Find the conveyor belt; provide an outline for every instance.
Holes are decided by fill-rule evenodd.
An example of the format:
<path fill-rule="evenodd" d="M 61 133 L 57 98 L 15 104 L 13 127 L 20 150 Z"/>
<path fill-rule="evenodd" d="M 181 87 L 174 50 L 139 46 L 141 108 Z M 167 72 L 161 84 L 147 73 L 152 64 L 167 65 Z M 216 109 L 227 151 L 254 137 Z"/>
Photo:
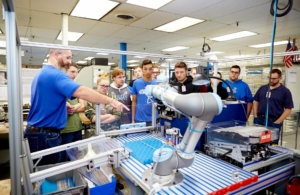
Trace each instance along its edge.
<path fill-rule="evenodd" d="M 179 170 L 184 176 L 183 182 L 175 186 L 169 187 L 163 187 L 161 191 L 157 194 L 198 194 L 196 195 L 205 194 L 214 194 L 215 191 L 218 194 L 225 194 L 228 192 L 236 190 L 243 186 L 249 185 L 251 183 L 257 181 L 258 177 L 254 174 L 232 165 L 217 159 L 214 159 L 208 156 L 201 154 L 197 154 L 195 157 L 195 161 L 193 165 L 187 168 L 179 169 Z M 152 166 L 152 164 L 148 164 L 144 165 L 142 164 L 132 157 L 130 157 L 129 160 L 122 163 L 122 168 L 127 169 L 125 170 L 134 174 L 135 178 L 140 180 L 136 183 L 142 182 L 142 175 L 143 171 L 144 171 Z M 148 138 L 156 138 L 160 140 L 165 140 L 159 137 L 155 137 L 150 134 L 143 133 L 143 134 L 130 135 L 130 137 L 120 137 L 116 139 L 122 142 L 138 140 Z M 237 184 L 232 178 L 232 171 L 239 170 L 240 172 L 240 180 Z"/>

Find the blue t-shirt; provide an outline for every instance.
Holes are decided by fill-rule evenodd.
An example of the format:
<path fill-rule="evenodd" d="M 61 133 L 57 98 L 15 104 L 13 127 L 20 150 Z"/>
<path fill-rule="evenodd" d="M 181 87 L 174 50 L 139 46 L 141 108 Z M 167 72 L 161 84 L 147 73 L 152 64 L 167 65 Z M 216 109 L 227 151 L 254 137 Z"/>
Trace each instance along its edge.
<path fill-rule="evenodd" d="M 147 85 L 156 85 L 156 80 L 154 79 L 150 82 L 146 82 L 143 78 L 139 78 L 133 83 L 132 94 L 137 96 L 136 97 L 137 101 L 136 106 L 135 120 L 137 121 L 144 122 L 151 122 L 152 120 L 152 103 L 154 100 L 154 99 L 151 95 L 151 97 L 146 96 L 145 93 L 145 89 Z"/>
<path fill-rule="evenodd" d="M 31 106 L 27 120 L 28 124 L 32 126 L 39 127 L 44 127 L 60 129 L 64 129 L 66 125 L 67 119 L 67 115 L 66 102 L 67 98 L 72 99 L 72 95 L 80 86 L 80 85 L 71 80 L 66 74 L 51 65 L 44 65 L 41 71 L 34 77 L 31 88 Z"/>
<path fill-rule="evenodd" d="M 269 116 L 277 117 L 280 117 L 284 111 L 285 108 L 292 108 L 294 107 L 292 97 L 290 90 L 282 85 L 278 87 L 270 90 L 271 93 L 269 101 L 269 112 L 268 110 Z M 254 97 L 255 101 L 259 102 L 258 110 L 258 114 L 265 114 L 266 110 L 267 103 L 267 99 L 266 97 L 268 89 L 268 85 L 264 85 L 259 88 Z"/>
<path fill-rule="evenodd" d="M 241 101 L 245 101 L 247 103 L 252 103 L 253 101 L 253 97 L 250 89 L 247 83 L 243 82 L 242 80 L 238 80 L 234 82 L 231 81 L 227 79 L 226 81 L 231 87 L 233 91 L 233 93 L 236 99 Z M 228 94 L 230 95 L 230 90 L 226 83 L 223 82 L 222 86 L 227 89 Z"/>

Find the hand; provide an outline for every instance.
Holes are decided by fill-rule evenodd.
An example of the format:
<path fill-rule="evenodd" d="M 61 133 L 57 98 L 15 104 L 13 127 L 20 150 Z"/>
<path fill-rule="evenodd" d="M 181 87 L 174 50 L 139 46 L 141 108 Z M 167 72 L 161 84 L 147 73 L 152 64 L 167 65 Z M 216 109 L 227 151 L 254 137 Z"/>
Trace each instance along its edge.
<path fill-rule="evenodd" d="M 135 123 L 135 120 L 132 120 L 132 123 Z"/>
<path fill-rule="evenodd" d="M 276 121 L 275 120 L 274 124 L 280 124 L 280 122 Z"/>
<path fill-rule="evenodd" d="M 75 110 L 75 107 L 71 105 L 68 103 L 66 105 L 68 114 L 73 114 Z"/>
<path fill-rule="evenodd" d="M 123 110 L 123 108 L 127 110 L 128 111 L 130 111 L 130 109 L 123 104 L 118 101 L 113 99 L 110 103 L 110 105 L 116 109 L 117 111 L 122 112 Z"/>

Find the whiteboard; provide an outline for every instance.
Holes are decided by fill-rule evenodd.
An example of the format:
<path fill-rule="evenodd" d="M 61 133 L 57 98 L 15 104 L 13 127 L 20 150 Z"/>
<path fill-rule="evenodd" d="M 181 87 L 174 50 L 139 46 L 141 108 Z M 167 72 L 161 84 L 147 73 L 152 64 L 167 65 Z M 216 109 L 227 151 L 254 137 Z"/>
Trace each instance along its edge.
<path fill-rule="evenodd" d="M 285 68 L 285 78 L 286 78 L 285 82 L 285 86 L 291 91 L 293 100 L 294 106 L 293 110 L 298 111 L 300 110 L 300 68 L 294 65 L 290 68 Z"/>

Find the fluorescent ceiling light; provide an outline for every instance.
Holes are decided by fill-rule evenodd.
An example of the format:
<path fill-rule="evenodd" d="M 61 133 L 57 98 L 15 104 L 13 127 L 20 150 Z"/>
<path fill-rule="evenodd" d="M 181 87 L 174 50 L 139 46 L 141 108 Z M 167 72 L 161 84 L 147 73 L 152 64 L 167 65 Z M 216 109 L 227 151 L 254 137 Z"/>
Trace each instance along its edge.
<path fill-rule="evenodd" d="M 139 64 L 129 64 L 131 65 L 126 65 L 129 67 L 139 66 Z"/>
<path fill-rule="evenodd" d="M 6 41 L 0 41 L 0 47 L 6 47 Z"/>
<path fill-rule="evenodd" d="M 72 41 L 75 42 L 85 33 L 72 32 L 68 32 L 68 41 Z M 61 30 L 57 38 L 58 40 L 62 40 L 62 32 Z"/>
<path fill-rule="evenodd" d="M 48 60 L 46 59 L 44 59 L 44 62 L 48 62 Z"/>
<path fill-rule="evenodd" d="M 77 4 L 75 8 L 73 10 L 71 14 L 71 16 L 93 19 L 98 20 L 108 13 L 109 12 L 119 4 L 118 2 L 115 2 L 107 0 L 80 0 Z"/>
<path fill-rule="evenodd" d="M 271 46 L 271 43 L 265 43 L 263 44 L 251 45 L 248 47 L 260 48 L 264 47 L 268 47 Z M 274 42 L 274 45 L 281 45 L 286 44 L 289 42 L 287 41 L 277 41 L 279 42 Z"/>
<path fill-rule="evenodd" d="M 143 56 L 135 56 L 132 58 L 146 58 Z"/>
<path fill-rule="evenodd" d="M 20 37 L 20 40 L 23 41 L 28 41 L 30 39 L 27 37 Z"/>
<path fill-rule="evenodd" d="M 234 39 L 246 37 L 256 35 L 258 34 L 253 32 L 247 31 L 240 31 L 242 32 L 238 32 L 234 33 L 221 36 L 212 38 L 209 40 L 220 41 L 226 41 Z"/>
<path fill-rule="evenodd" d="M 184 62 L 191 63 L 200 63 L 197 61 L 186 61 Z"/>
<path fill-rule="evenodd" d="M 140 6 L 149 8 L 153 9 L 157 9 L 163 6 L 173 0 L 127 0 L 126 4 L 127 3 L 132 4 Z"/>
<path fill-rule="evenodd" d="M 233 59 L 237 58 L 250 57 L 250 55 L 235 55 L 231 56 L 225 56 L 225 58 L 228 58 Z"/>
<path fill-rule="evenodd" d="M 97 53 L 97 55 L 109 55 L 109 53 Z"/>
<path fill-rule="evenodd" d="M 131 60 L 127 61 L 127 63 L 132 63 L 139 62 L 139 60 Z"/>
<path fill-rule="evenodd" d="M 109 62 L 108 65 L 112 65 L 116 63 Z"/>
<path fill-rule="evenodd" d="M 46 57 L 47 59 L 49 56 L 49 54 L 47 54 Z"/>
<path fill-rule="evenodd" d="M 191 26 L 205 21 L 205 20 L 198 19 L 187 17 L 183 17 L 181 18 L 166 24 L 158 27 L 153 30 L 155 30 L 167 32 L 174 32 Z"/>
<path fill-rule="evenodd" d="M 173 61 L 175 59 L 164 59 L 167 61 Z"/>
<path fill-rule="evenodd" d="M 212 55 L 224 53 L 225 52 L 215 51 L 211 51 L 213 52 L 203 53 L 207 56 L 208 55 Z M 201 53 L 196 53 L 197 56 L 201 55 Z"/>
<path fill-rule="evenodd" d="M 161 50 L 164 51 L 170 51 L 168 52 L 172 51 L 176 51 L 190 48 L 188 47 L 180 46 L 176 46 L 174 47 L 169 48 Z"/>
<path fill-rule="evenodd" d="M 86 57 L 88 58 L 84 58 L 84 60 L 91 60 L 95 57 Z"/>

